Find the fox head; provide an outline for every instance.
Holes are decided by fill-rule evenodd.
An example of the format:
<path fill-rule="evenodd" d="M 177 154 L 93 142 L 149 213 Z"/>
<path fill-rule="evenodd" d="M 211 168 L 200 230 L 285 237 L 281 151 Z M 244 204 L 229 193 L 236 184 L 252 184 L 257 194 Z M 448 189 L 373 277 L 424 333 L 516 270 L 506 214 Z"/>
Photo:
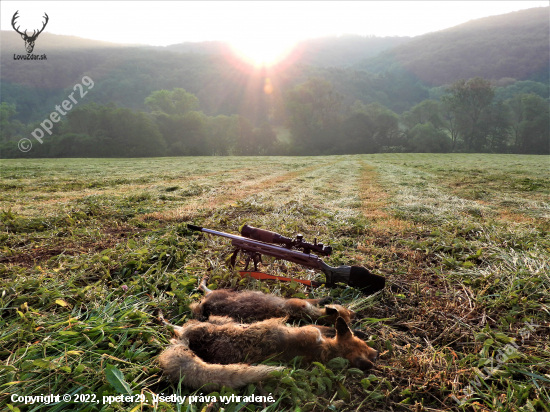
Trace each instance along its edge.
<path fill-rule="evenodd" d="M 374 362 L 378 356 L 378 352 L 374 349 L 368 346 L 365 342 L 354 335 L 346 322 L 342 317 L 338 317 L 335 324 L 336 332 L 336 343 L 341 356 L 349 360 L 352 367 L 365 371 L 370 369 L 374 366 Z"/>

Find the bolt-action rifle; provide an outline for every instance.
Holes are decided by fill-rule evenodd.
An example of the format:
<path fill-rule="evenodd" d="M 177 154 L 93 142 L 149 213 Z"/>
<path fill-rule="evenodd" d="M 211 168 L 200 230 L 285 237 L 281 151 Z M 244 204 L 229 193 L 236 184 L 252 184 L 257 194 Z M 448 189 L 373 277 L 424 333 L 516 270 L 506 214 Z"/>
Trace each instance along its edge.
<path fill-rule="evenodd" d="M 316 255 L 309 253 L 313 251 L 328 257 L 332 251 L 332 248 L 316 241 L 312 244 L 304 241 L 303 236 L 299 235 L 294 239 L 287 238 L 274 232 L 255 228 L 245 225 L 241 231 L 242 236 L 235 235 L 188 224 L 187 227 L 191 230 L 198 231 L 228 238 L 232 240 L 232 245 L 236 248 L 231 259 L 231 265 L 235 266 L 237 253 L 241 251 L 247 255 L 246 268 L 252 258 L 256 271 L 257 264 L 261 262 L 261 255 L 265 255 L 299 264 L 311 268 L 321 270 L 326 276 L 325 286 L 335 287 L 337 283 L 344 283 L 361 290 L 364 294 L 369 295 L 383 289 L 385 284 L 385 278 L 374 274 L 365 268 L 357 266 L 347 266 L 331 267 Z M 310 286 L 320 286 L 319 282 L 307 281 Z M 271 275 L 265 275 L 274 278 L 278 278 Z M 301 249 L 301 251 L 292 249 Z"/>

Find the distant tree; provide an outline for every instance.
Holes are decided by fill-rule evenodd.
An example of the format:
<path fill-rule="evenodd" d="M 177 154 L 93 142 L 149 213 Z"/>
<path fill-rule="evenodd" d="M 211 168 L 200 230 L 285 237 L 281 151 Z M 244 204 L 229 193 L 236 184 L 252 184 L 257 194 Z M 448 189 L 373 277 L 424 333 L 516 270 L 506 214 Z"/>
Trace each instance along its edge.
<path fill-rule="evenodd" d="M 176 88 L 172 91 L 164 90 L 159 90 L 152 93 L 145 99 L 145 104 L 154 112 L 159 112 L 171 115 L 183 115 L 190 111 L 197 110 L 199 107 L 199 100 L 194 94 L 186 92 L 183 88 Z"/>
<path fill-rule="evenodd" d="M 418 124 L 425 124 L 429 122 L 436 128 L 439 129 L 444 126 L 443 122 L 440 116 L 440 111 L 439 102 L 432 100 L 425 100 L 410 109 L 410 111 L 404 112 L 401 116 L 401 121 L 409 130 Z"/>
<path fill-rule="evenodd" d="M 340 121 L 339 111 L 343 97 L 335 91 L 331 83 L 321 78 L 311 78 L 306 82 L 295 87 L 288 92 L 286 98 L 286 104 L 288 124 L 295 146 L 299 147 L 299 151 L 311 154 L 315 153 L 315 139 L 322 133 L 323 129 L 327 129 L 332 127 Z"/>
<path fill-rule="evenodd" d="M 396 146 L 400 144 L 401 132 L 399 128 L 399 116 L 391 110 L 377 103 L 373 103 L 365 105 L 358 101 L 356 101 L 352 108 L 352 113 L 362 113 L 368 116 L 371 120 L 372 134 L 374 140 L 378 146 Z"/>
<path fill-rule="evenodd" d="M 479 121 L 480 137 L 477 150 L 482 151 L 496 153 L 503 153 L 507 151 L 509 146 L 511 134 L 510 111 L 509 107 L 502 102 L 495 102 L 484 110 Z"/>
<path fill-rule="evenodd" d="M 532 93 L 536 94 L 541 97 L 547 99 L 549 96 L 549 85 L 543 83 L 527 80 L 529 81 L 518 81 L 512 84 L 505 87 L 497 87 L 495 90 L 495 98 L 497 101 L 501 101 L 510 99 L 517 95 L 522 94 L 527 94 Z"/>
<path fill-rule="evenodd" d="M 193 156 L 200 155 L 210 155 L 212 151 L 207 133 L 207 129 L 208 117 L 201 112 L 191 111 L 183 115 L 178 116 L 181 127 L 177 136 L 179 148 L 184 154 Z"/>
<path fill-rule="evenodd" d="M 218 115 L 218 116 L 209 118 L 208 127 L 208 134 L 211 142 L 212 152 L 213 155 L 227 155 L 234 154 L 237 137 L 238 122 L 237 115 L 230 116 Z"/>
<path fill-rule="evenodd" d="M 524 107 L 523 100 L 525 96 L 523 94 L 519 94 L 510 99 L 506 100 L 505 104 L 509 107 L 510 111 L 510 126 L 512 130 L 513 136 L 513 146 L 517 151 L 521 145 L 521 129 L 520 125 L 524 119 Z"/>
<path fill-rule="evenodd" d="M 455 150 L 459 134 L 459 126 L 456 112 L 453 108 L 453 106 L 451 102 L 444 100 L 439 103 L 439 112 L 443 127 L 448 133 L 450 137 L 451 141 L 451 150 Z"/>
<path fill-rule="evenodd" d="M 19 120 L 14 120 L 10 119 L 16 115 L 17 115 L 16 106 L 5 102 L 2 102 L 0 106 L 0 142 L 5 142 L 10 141 L 13 137 L 21 132 L 24 127 Z"/>
<path fill-rule="evenodd" d="M 455 113 L 458 121 L 459 130 L 468 149 L 474 149 L 479 146 L 484 137 L 479 127 L 478 123 L 483 110 L 491 104 L 494 96 L 494 91 L 490 82 L 479 77 L 477 77 L 467 80 L 460 80 L 452 84 L 447 90 L 447 94 L 442 97 L 442 101 Z"/>
<path fill-rule="evenodd" d="M 502 88 L 500 87 L 505 88 L 516 83 L 518 79 L 507 77 L 505 77 L 498 80 L 496 80 L 492 81 L 492 85 L 496 88 Z M 496 91 L 496 89 L 495 88 L 495 93 Z"/>
<path fill-rule="evenodd" d="M 153 116 L 166 142 L 167 142 L 170 155 L 210 155 L 212 152 L 211 139 L 209 139 L 208 130 L 210 118 L 201 112 L 196 110 L 199 106 L 199 100 L 194 94 L 186 92 L 183 88 L 176 88 L 171 91 L 165 90 L 159 90 L 152 93 L 145 99 L 145 102 L 153 112 Z"/>
<path fill-rule="evenodd" d="M 168 154 L 174 156 L 183 156 L 187 154 L 186 150 L 186 146 L 184 143 L 181 135 L 184 128 L 185 127 L 183 117 L 182 115 L 171 115 L 161 112 L 155 112 L 152 116 L 155 122 L 167 145 Z"/>
<path fill-rule="evenodd" d="M 419 82 L 418 78 L 398 64 L 394 64 L 388 70 L 374 76 L 372 82 L 375 88 L 379 90 L 378 96 L 381 97 L 377 102 L 391 109 L 396 112 L 401 113 L 409 108 L 416 103 L 419 103 L 429 98 L 428 90 Z"/>
<path fill-rule="evenodd" d="M 410 131 L 409 136 L 410 140 L 408 145 L 412 147 L 412 152 L 429 153 L 443 153 L 451 151 L 452 144 L 451 140 L 446 133 L 436 128 L 429 122 L 424 124 L 418 124 Z"/>
<path fill-rule="evenodd" d="M 375 136 L 376 132 L 376 127 L 373 118 L 365 112 L 357 111 L 344 120 L 339 126 L 337 132 L 339 138 L 334 140 L 330 148 L 327 148 L 327 153 L 334 154 L 352 154 L 375 153 L 379 151 L 380 145 L 377 141 Z"/>
<path fill-rule="evenodd" d="M 511 113 L 511 125 L 514 135 L 514 141 L 515 151 L 521 153 L 544 154 L 550 154 L 550 118 L 548 102 L 539 96 L 531 93 L 532 94 L 520 94 L 506 101 Z"/>
<path fill-rule="evenodd" d="M 66 133 L 54 138 L 52 142 L 49 142 L 48 148 L 49 150 L 48 157 L 60 158 L 65 157 L 108 157 L 113 155 L 99 145 L 97 139 L 85 134 Z M 116 155 L 123 157 L 125 154 L 120 153 Z"/>
<path fill-rule="evenodd" d="M 235 154 L 242 155 L 254 155 L 258 154 L 258 143 L 254 132 L 253 127 L 249 120 L 244 117 L 239 115 L 237 118 L 237 130 L 236 137 Z"/>
<path fill-rule="evenodd" d="M 277 135 L 269 123 L 263 122 L 258 128 L 254 129 L 255 139 L 256 143 L 258 146 L 258 153 L 263 155 L 271 153 L 273 149 L 277 142 Z"/>

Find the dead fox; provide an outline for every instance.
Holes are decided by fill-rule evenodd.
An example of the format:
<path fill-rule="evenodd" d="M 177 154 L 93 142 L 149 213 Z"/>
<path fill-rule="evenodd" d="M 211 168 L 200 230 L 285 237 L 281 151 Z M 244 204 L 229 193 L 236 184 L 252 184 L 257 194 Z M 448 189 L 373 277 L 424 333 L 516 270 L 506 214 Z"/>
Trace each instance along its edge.
<path fill-rule="evenodd" d="M 266 320 L 250 324 L 240 324 L 227 317 L 210 316 L 210 322 L 189 321 L 182 327 L 173 326 L 176 337 L 170 341 L 174 343 L 160 355 L 159 360 L 164 372 L 172 381 L 177 382 L 181 379 L 184 385 L 195 389 L 216 390 L 223 386 L 236 388 L 266 379 L 272 371 L 283 368 L 263 365 L 253 366 L 244 363 L 258 363 L 268 359 L 288 361 L 297 356 L 304 356 L 306 362 L 324 362 L 337 357 L 348 358 L 352 367 L 367 370 L 372 368 L 378 353 L 354 335 L 343 318 L 337 318 L 335 324 L 336 338 L 325 338 L 317 327 L 311 325 L 300 327 L 286 326 L 284 318 Z"/>
<path fill-rule="evenodd" d="M 337 318 L 341 317 L 348 325 L 355 317 L 355 312 L 336 304 L 327 305 L 323 308 L 316 306 L 331 302 L 330 298 L 320 299 L 299 299 L 295 298 L 287 299 L 254 291 L 248 291 L 238 292 L 226 289 L 216 290 L 210 290 L 206 285 L 206 278 L 203 278 L 199 287 L 206 295 L 201 302 L 192 304 L 191 307 L 194 319 L 206 321 L 210 315 L 221 316 L 228 316 L 236 320 L 247 322 L 259 321 L 271 318 L 278 318 L 285 317 L 291 320 L 304 320 L 322 325 L 334 325 Z"/>

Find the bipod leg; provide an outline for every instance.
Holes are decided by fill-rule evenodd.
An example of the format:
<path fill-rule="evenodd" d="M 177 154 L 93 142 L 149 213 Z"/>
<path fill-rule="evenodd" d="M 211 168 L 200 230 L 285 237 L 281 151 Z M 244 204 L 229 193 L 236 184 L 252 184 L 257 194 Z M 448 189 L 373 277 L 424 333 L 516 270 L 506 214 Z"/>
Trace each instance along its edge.
<path fill-rule="evenodd" d="M 230 264 L 231 268 L 234 268 L 236 264 L 236 260 L 238 253 L 241 250 L 238 248 L 236 249 L 235 249 L 231 256 L 230 260 Z"/>
<path fill-rule="evenodd" d="M 261 256 L 261 254 L 257 253 L 256 253 L 253 255 L 254 271 L 258 271 L 258 263 L 262 263 Z"/>

